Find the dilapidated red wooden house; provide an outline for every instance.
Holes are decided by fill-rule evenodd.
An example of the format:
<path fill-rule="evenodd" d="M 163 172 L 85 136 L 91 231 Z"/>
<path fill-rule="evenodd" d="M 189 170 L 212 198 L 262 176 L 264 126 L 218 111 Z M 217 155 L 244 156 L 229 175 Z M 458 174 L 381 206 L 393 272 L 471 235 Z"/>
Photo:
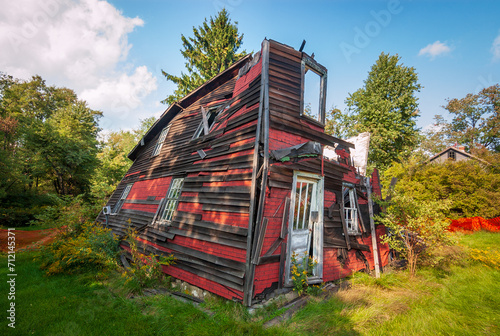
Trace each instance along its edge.
<path fill-rule="evenodd" d="M 169 275 L 224 297 L 240 300 L 249 305 L 276 289 L 291 285 L 291 254 L 310 256 L 317 261 L 310 282 L 328 282 L 344 277 L 360 269 L 373 268 L 376 260 L 381 266 L 387 263 L 388 248 L 378 240 L 385 228 L 377 225 L 376 235 L 371 235 L 367 192 L 379 193 L 377 175 L 372 176 L 372 191 L 368 180 L 358 174 L 350 158 L 352 144 L 324 133 L 327 70 L 311 56 L 272 40 L 264 40 L 260 52 L 245 57 L 167 109 L 128 156 L 133 164 L 109 200 L 111 212 L 107 225 L 117 234 L 124 235 L 130 225 L 137 230 L 139 245 L 145 253 L 172 254 L 177 258 L 176 264 L 163 269 Z M 325 147 L 333 148 L 335 155 L 323 156 Z M 374 259 L 373 246 L 378 246 L 379 257 Z M 97 219 L 105 224 L 105 217 L 102 213 Z"/>

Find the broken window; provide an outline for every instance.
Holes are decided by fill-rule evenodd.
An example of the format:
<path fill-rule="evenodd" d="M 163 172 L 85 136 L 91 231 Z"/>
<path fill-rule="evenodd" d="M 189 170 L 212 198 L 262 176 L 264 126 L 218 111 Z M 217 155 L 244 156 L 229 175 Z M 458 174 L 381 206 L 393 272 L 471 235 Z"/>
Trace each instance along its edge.
<path fill-rule="evenodd" d="M 452 150 L 451 149 L 448 153 L 448 159 L 455 161 L 456 159 L 456 153 Z"/>
<path fill-rule="evenodd" d="M 167 195 L 163 201 L 161 206 L 160 213 L 159 222 L 162 224 L 170 224 L 173 217 L 173 215 L 177 208 L 178 202 L 179 197 L 180 197 L 183 184 L 184 178 L 174 178 L 171 183 Z"/>
<path fill-rule="evenodd" d="M 195 139 L 203 136 L 206 135 L 205 130 L 204 119 L 203 114 L 205 113 L 206 117 L 207 125 L 206 124 L 209 133 L 211 129 L 215 123 L 216 118 L 222 109 L 219 109 L 220 105 L 212 107 L 207 110 L 209 111 L 205 110 L 202 106 L 202 120 L 195 133 L 193 137 L 193 139 Z"/>
<path fill-rule="evenodd" d="M 163 128 L 163 130 L 161 132 L 157 142 L 153 150 L 152 155 L 153 156 L 155 156 L 159 154 L 164 143 L 167 135 L 169 131 L 170 125 L 170 124 Z"/>
<path fill-rule="evenodd" d="M 325 123 L 325 111 L 326 89 L 326 82 L 327 74 L 326 69 L 311 58 L 305 54 L 302 63 L 302 88 L 301 111 L 301 115 L 308 117 L 323 124 Z"/>
<path fill-rule="evenodd" d="M 351 186 L 343 186 L 343 193 L 344 213 L 348 234 L 356 235 L 361 233 L 359 225 L 357 203 L 357 197 L 355 188 Z"/>
<path fill-rule="evenodd" d="M 112 214 L 115 214 L 119 212 L 127 197 L 133 185 L 134 184 L 127 184 L 120 197 L 118 201 L 115 205 L 112 211 Z"/>

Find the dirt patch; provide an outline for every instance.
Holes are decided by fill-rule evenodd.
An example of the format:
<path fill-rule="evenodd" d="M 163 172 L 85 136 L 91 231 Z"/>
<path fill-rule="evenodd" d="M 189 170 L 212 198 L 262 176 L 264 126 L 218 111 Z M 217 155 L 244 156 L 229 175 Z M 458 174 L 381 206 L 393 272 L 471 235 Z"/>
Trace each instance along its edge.
<path fill-rule="evenodd" d="M 15 233 L 15 244 L 16 251 L 20 251 L 30 249 L 35 249 L 39 247 L 52 241 L 58 233 L 58 229 L 54 228 L 49 229 L 31 231 L 15 230 L 10 231 Z M 0 229 L 0 252 L 7 252 L 8 230 L 4 229 Z"/>

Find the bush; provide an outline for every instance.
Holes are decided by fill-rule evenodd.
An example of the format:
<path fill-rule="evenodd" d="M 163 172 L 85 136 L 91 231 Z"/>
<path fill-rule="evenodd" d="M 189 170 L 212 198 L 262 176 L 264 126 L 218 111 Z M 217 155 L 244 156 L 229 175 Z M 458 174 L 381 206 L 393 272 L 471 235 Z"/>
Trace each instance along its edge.
<path fill-rule="evenodd" d="M 117 266 L 118 244 L 118 239 L 112 234 L 110 230 L 86 221 L 85 223 L 63 228 L 53 243 L 42 247 L 39 254 L 42 269 L 45 269 L 48 275 L 63 273 L 69 273 L 82 272 L 90 270 L 101 270 Z"/>
<path fill-rule="evenodd" d="M 389 243 L 390 247 L 401 254 L 408 262 L 408 268 L 411 276 L 415 275 L 417 264 L 424 256 L 428 264 L 436 264 L 440 258 L 437 252 L 443 246 L 451 244 L 451 240 L 447 230 L 449 223 L 444 214 L 449 206 L 448 202 L 442 201 L 431 201 L 423 202 L 402 194 L 395 192 L 392 196 L 391 202 L 387 203 L 381 202 L 385 208 L 386 212 L 375 217 L 379 222 L 383 224 L 389 229 L 390 233 L 381 237 L 385 243 Z"/>
<path fill-rule="evenodd" d="M 165 278 L 165 275 L 162 270 L 162 266 L 168 266 L 175 263 L 175 259 L 173 255 L 165 256 L 159 256 L 154 254 L 146 255 L 139 252 L 136 239 L 137 235 L 133 230 L 129 231 L 127 240 L 129 244 L 132 261 L 129 268 L 126 268 L 122 276 L 126 278 L 125 285 L 129 287 L 132 292 L 140 292 L 143 288 L 150 287 L 161 284 Z"/>
<path fill-rule="evenodd" d="M 474 160 L 456 162 L 452 161 L 440 164 L 435 163 L 419 164 L 414 159 L 403 163 L 395 163 L 384 173 L 382 181 L 386 190 L 392 177 L 399 178 L 395 190 L 403 194 L 423 203 L 430 201 L 450 201 L 450 207 L 443 213 L 451 219 L 480 216 L 484 218 L 492 218 L 500 216 L 500 173 L 495 165 L 485 165 Z"/>

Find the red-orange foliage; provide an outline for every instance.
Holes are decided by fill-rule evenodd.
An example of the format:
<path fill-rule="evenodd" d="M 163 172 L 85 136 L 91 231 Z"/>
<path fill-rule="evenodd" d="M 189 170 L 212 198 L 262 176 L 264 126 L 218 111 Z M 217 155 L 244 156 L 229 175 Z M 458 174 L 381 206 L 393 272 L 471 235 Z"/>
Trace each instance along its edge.
<path fill-rule="evenodd" d="M 500 217 L 495 218 L 491 219 L 485 219 L 481 217 L 472 217 L 470 218 L 464 218 L 453 220 L 448 229 L 449 231 L 454 232 L 458 231 L 465 232 L 472 232 L 482 230 L 493 232 L 500 232 Z"/>

